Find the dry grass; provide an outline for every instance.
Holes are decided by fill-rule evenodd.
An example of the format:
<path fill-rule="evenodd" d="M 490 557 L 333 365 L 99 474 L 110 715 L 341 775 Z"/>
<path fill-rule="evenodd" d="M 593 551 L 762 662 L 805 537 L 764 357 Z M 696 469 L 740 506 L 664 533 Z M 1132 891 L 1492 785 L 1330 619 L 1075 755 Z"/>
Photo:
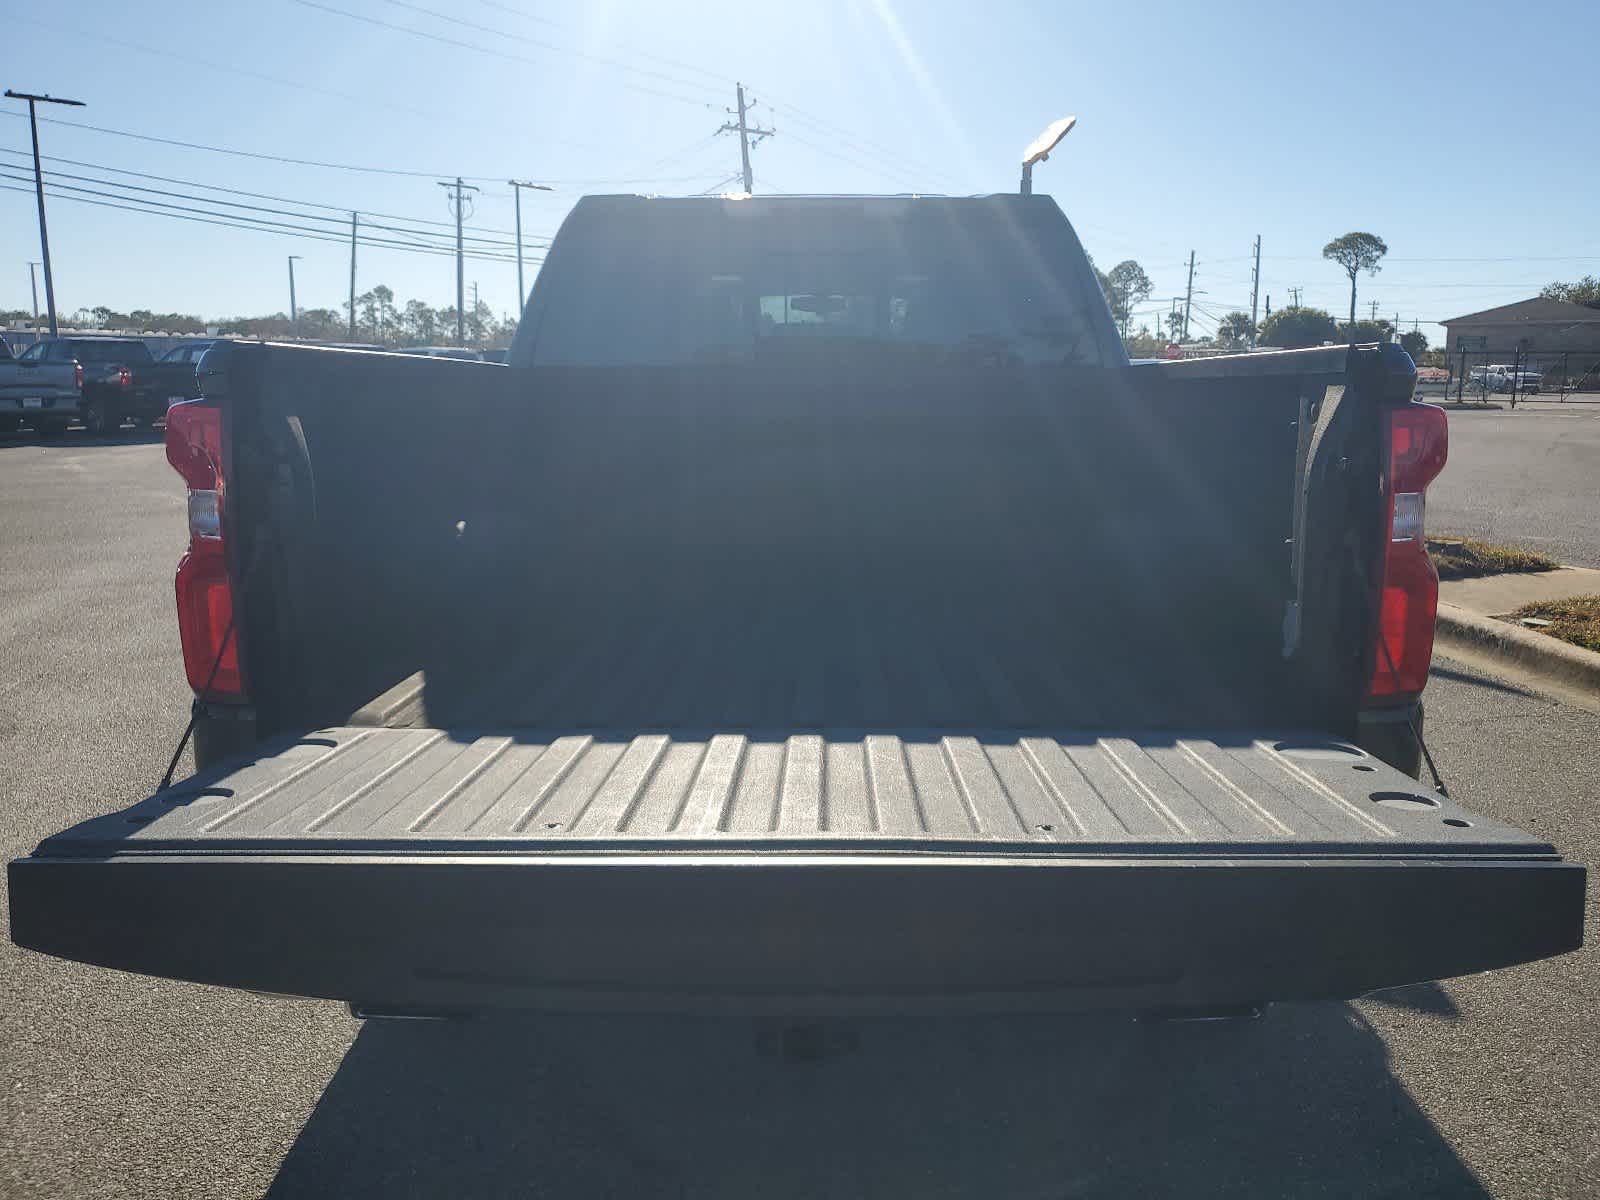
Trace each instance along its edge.
<path fill-rule="evenodd" d="M 1560 564 L 1538 553 L 1516 547 L 1498 545 L 1471 538 L 1430 538 L 1427 542 L 1429 553 L 1442 580 L 1473 578 L 1492 574 L 1540 571 L 1556 569 Z"/>
<path fill-rule="evenodd" d="M 1539 627 L 1538 631 L 1551 635 L 1584 648 L 1600 652 L 1600 594 L 1523 605 L 1512 614 L 1513 618 L 1533 617 L 1551 622 L 1549 626 Z"/>

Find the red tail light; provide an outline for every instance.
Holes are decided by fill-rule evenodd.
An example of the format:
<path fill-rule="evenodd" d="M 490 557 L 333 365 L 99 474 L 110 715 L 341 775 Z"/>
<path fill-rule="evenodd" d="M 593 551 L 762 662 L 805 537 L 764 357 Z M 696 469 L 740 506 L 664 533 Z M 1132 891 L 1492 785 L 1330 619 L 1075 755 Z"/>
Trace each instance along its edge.
<path fill-rule="evenodd" d="M 187 676 L 193 690 L 211 698 L 242 698 L 243 683 L 232 625 L 233 603 L 226 561 L 223 523 L 225 487 L 224 483 L 221 409 L 196 401 L 174 404 L 168 411 L 166 427 L 166 458 L 187 484 L 190 546 L 178 567 L 176 593 L 181 642 Z"/>
<path fill-rule="evenodd" d="M 130 370 L 126 367 L 118 367 L 118 383 L 121 388 L 130 388 L 132 385 L 132 375 Z"/>
<path fill-rule="evenodd" d="M 84 379 L 84 372 L 81 364 L 75 364 L 75 385 L 78 390 L 82 390 Z"/>
<path fill-rule="evenodd" d="M 1446 414 L 1437 406 L 1410 403 L 1389 411 L 1390 447 L 1387 489 L 1389 500 L 1378 637 L 1369 692 L 1373 697 L 1405 697 L 1422 692 L 1429 673 L 1438 598 L 1438 575 L 1428 555 L 1424 537 L 1425 490 L 1443 468 L 1447 459 L 1448 429 Z"/>

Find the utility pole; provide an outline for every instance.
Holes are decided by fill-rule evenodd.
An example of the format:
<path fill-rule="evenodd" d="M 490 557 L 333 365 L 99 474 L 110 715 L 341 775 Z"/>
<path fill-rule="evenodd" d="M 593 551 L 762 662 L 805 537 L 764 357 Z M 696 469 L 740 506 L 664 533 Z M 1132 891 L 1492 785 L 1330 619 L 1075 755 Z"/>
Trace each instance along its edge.
<path fill-rule="evenodd" d="M 20 93 L 7 88 L 5 97 L 28 101 L 42 262 L 45 277 L 47 305 L 51 337 L 58 336 L 57 314 L 47 227 L 36 111 L 36 103 L 43 102 L 80 107 L 85 106 L 83 101 L 55 98 L 45 94 Z"/>
<path fill-rule="evenodd" d="M 474 302 L 472 310 L 475 318 L 479 307 L 479 288 L 478 281 L 474 280 L 472 285 L 473 291 L 473 298 Z"/>
<path fill-rule="evenodd" d="M 1376 322 L 1377 318 L 1376 316 L 1378 304 L 1378 300 L 1372 300 L 1370 303 L 1370 309 L 1369 320 Z"/>
<path fill-rule="evenodd" d="M 731 116 L 736 111 L 737 123 L 726 123 L 716 132 L 738 132 L 740 139 L 743 187 L 746 194 L 753 193 L 753 176 L 750 159 L 750 149 L 764 138 L 774 135 L 774 130 L 755 127 L 748 124 L 747 114 L 758 103 L 753 99 L 747 103 L 742 83 L 736 83 L 737 110 L 729 110 Z"/>
<path fill-rule="evenodd" d="M 453 182 L 440 181 L 438 185 L 454 191 L 450 203 L 456 219 L 457 328 L 457 345 L 465 345 L 464 282 L 464 264 L 463 231 L 465 192 L 480 190 L 472 185 L 465 185 L 461 177 L 457 177 Z"/>
<path fill-rule="evenodd" d="M 1270 318 L 1272 312 L 1271 307 L 1271 302 L 1270 293 L 1266 295 L 1265 302 L 1265 309 L 1263 319 L 1263 323 Z"/>
<path fill-rule="evenodd" d="M 1189 335 L 1190 317 L 1192 303 L 1194 270 L 1195 266 L 1195 251 L 1191 250 L 1188 272 L 1188 280 L 1184 305 L 1183 322 L 1183 339 L 1187 340 Z"/>
<path fill-rule="evenodd" d="M 34 333 L 36 338 L 38 333 L 39 313 L 37 280 L 35 269 L 38 263 L 30 261 L 28 264 L 30 269 L 30 283 L 32 294 L 33 326 Z"/>
<path fill-rule="evenodd" d="M 1301 300 L 1302 288 L 1297 286 L 1287 289 L 1291 292 L 1292 300 L 1292 306 L 1297 308 L 1301 306 Z"/>
<path fill-rule="evenodd" d="M 287 255 L 288 265 L 290 304 L 290 315 L 291 336 L 297 336 L 298 332 L 297 323 L 297 312 L 295 286 L 294 263 L 302 257 L 297 255 Z"/>
<path fill-rule="evenodd" d="M 356 339 L 356 297 L 358 212 L 351 211 L 350 269 L 349 290 L 349 338 L 353 343 Z"/>
<path fill-rule="evenodd" d="M 1260 280 L 1260 268 L 1261 236 L 1257 235 L 1254 246 L 1254 262 L 1252 278 L 1251 322 L 1248 347 L 1253 350 L 1256 345 L 1257 303 Z"/>
<path fill-rule="evenodd" d="M 551 187 L 524 181 L 508 180 L 508 184 L 514 188 L 517 273 L 518 307 L 519 321 L 526 296 L 523 274 L 522 231 L 520 208 L 520 194 L 522 189 L 526 188 L 548 192 L 553 190 Z"/>

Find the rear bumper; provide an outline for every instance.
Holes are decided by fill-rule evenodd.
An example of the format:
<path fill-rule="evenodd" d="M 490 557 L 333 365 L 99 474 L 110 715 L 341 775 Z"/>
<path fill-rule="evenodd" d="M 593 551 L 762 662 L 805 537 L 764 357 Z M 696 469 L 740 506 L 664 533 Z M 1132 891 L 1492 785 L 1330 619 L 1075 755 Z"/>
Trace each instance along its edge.
<path fill-rule="evenodd" d="M 516 1008 L 834 1013 L 1218 1006 L 1353 997 L 1375 989 L 1501 967 L 1575 950 L 1581 944 L 1585 871 L 1553 858 L 1218 857 L 1076 858 L 1037 856 L 740 853 L 734 850 L 629 855 L 133 854 L 104 859 L 29 857 L 9 864 L 11 934 L 19 946 L 91 964 L 211 984 L 426 1011 Z"/>
<path fill-rule="evenodd" d="M 82 396 L 74 392 L 58 394 L 43 394 L 38 397 L 42 403 L 35 407 L 25 406 L 23 395 L 8 396 L 0 400 L 0 415 L 27 421 L 39 420 L 60 422 L 78 419 L 82 408 Z"/>
<path fill-rule="evenodd" d="M 1403 705 L 1363 710 L 1359 715 L 1355 743 L 1374 757 L 1416 779 L 1420 779 L 1422 763 L 1419 738 L 1423 733 L 1425 712 L 1422 700 L 1418 699 Z"/>

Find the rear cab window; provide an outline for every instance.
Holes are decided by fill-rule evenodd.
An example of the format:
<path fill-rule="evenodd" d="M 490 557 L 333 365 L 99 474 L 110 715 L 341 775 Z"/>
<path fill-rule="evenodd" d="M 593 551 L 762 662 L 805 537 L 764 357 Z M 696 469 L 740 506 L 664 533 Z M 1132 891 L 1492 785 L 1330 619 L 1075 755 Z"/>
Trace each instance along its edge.
<path fill-rule="evenodd" d="M 841 355 L 887 356 L 910 362 L 985 365 L 1120 366 L 1120 341 L 1111 352 L 1100 319 L 1103 305 L 1069 225 L 1054 205 L 1021 207 L 988 200 L 860 199 L 603 202 L 573 213 L 541 275 L 530 308 L 532 346 L 520 348 L 513 361 L 552 366 L 643 366 L 831 360 Z"/>
<path fill-rule="evenodd" d="M 142 341 L 94 340 L 87 339 L 66 343 L 67 354 L 82 363 L 105 364 L 126 364 L 149 363 L 154 361 L 148 347 Z"/>

